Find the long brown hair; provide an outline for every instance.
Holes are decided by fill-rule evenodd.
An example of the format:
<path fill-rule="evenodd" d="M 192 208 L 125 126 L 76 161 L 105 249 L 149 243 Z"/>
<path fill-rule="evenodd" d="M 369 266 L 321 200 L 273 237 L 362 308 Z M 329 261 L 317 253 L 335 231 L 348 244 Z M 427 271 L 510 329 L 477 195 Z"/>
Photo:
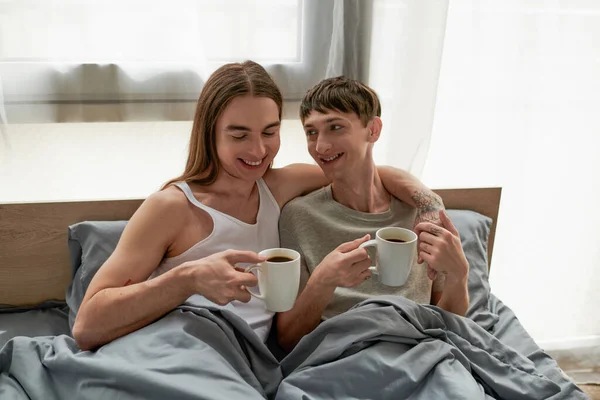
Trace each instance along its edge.
<path fill-rule="evenodd" d="M 238 96 L 248 95 L 270 98 L 278 105 L 279 117 L 281 121 L 283 99 L 279 89 L 271 77 L 262 66 L 252 61 L 246 61 L 242 63 L 232 63 L 224 65 L 215 71 L 206 82 L 200 94 L 197 105 L 190 140 L 188 158 L 183 174 L 176 178 L 172 179 L 163 185 L 163 189 L 175 182 L 182 181 L 189 182 L 193 181 L 203 185 L 210 185 L 216 180 L 221 166 L 218 158 L 216 146 L 216 122 L 231 100 Z"/>

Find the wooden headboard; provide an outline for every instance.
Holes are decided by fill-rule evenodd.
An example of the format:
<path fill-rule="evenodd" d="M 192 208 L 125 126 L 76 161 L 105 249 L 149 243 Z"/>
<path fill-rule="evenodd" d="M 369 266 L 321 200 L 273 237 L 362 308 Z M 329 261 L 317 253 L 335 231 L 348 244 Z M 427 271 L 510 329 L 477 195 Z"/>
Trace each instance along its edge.
<path fill-rule="evenodd" d="M 21 305 L 32 305 L 51 299 L 64 300 L 66 290 L 71 281 L 71 268 L 67 242 L 67 227 L 81 221 L 95 221 L 128 220 L 143 200 L 116 200 L 109 201 L 0 204 L 0 304 Z M 476 211 L 492 218 L 493 222 L 489 242 L 488 255 L 491 263 L 495 229 L 501 193 L 501 188 L 479 188 L 477 189 L 453 189 L 435 190 L 443 198 L 446 209 L 464 209 Z"/>

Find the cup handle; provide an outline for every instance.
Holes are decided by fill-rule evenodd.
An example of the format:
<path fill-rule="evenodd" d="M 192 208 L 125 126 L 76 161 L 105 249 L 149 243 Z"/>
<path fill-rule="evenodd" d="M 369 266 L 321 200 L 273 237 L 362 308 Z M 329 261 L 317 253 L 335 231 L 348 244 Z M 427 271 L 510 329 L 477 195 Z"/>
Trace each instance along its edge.
<path fill-rule="evenodd" d="M 376 239 L 372 239 L 360 245 L 359 244 L 359 248 L 372 247 L 378 248 L 377 247 Z M 378 275 L 378 271 L 375 265 L 368 268 L 373 274 Z"/>
<path fill-rule="evenodd" d="M 260 264 L 255 264 L 248 267 L 244 270 L 245 273 L 250 272 L 254 270 L 260 270 L 261 266 Z M 252 296 L 262 300 L 266 299 L 264 294 L 258 294 L 254 293 L 247 288 L 249 287 L 245 287 L 245 288 Z"/>

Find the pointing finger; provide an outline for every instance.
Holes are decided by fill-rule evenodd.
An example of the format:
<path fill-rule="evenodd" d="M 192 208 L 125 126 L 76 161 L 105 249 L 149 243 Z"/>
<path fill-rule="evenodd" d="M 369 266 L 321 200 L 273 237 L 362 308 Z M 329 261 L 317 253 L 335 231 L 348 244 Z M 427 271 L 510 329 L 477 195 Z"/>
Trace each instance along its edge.
<path fill-rule="evenodd" d="M 230 264 L 245 263 L 258 263 L 262 262 L 266 260 L 266 258 L 258 255 L 257 253 L 250 251 L 232 250 L 225 252 L 225 257 Z"/>
<path fill-rule="evenodd" d="M 349 242 L 343 243 L 342 244 L 338 246 L 337 251 L 338 250 L 343 253 L 346 253 L 356 249 L 363 243 L 369 240 L 370 240 L 370 236 L 368 233 L 367 235 Z"/>
<path fill-rule="evenodd" d="M 368 251 L 364 248 L 357 248 L 345 254 L 347 260 L 352 263 L 355 263 L 369 259 Z"/>

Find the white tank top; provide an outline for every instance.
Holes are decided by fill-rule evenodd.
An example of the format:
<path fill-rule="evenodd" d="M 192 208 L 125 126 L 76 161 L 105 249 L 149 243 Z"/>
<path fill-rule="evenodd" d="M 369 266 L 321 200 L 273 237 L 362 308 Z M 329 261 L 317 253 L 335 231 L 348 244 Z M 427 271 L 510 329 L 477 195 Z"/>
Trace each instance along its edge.
<path fill-rule="evenodd" d="M 156 277 L 185 262 L 200 259 L 228 249 L 253 251 L 257 253 L 265 249 L 279 247 L 278 223 L 280 212 L 279 206 L 264 181 L 260 178 L 257 182 L 259 193 L 259 209 L 256 223 L 251 225 L 203 204 L 195 198 L 187 182 L 179 182 L 175 184 L 186 196 L 189 201 L 209 214 L 213 220 L 213 230 L 210 235 L 183 253 L 177 256 L 164 259 L 148 279 Z M 207 305 L 229 310 L 235 313 L 247 322 L 257 335 L 264 341 L 268 337 L 274 313 L 267 310 L 263 301 L 254 297 L 247 303 L 234 301 L 224 306 L 220 306 L 199 295 L 194 295 L 187 299 L 186 303 L 200 306 Z"/>

